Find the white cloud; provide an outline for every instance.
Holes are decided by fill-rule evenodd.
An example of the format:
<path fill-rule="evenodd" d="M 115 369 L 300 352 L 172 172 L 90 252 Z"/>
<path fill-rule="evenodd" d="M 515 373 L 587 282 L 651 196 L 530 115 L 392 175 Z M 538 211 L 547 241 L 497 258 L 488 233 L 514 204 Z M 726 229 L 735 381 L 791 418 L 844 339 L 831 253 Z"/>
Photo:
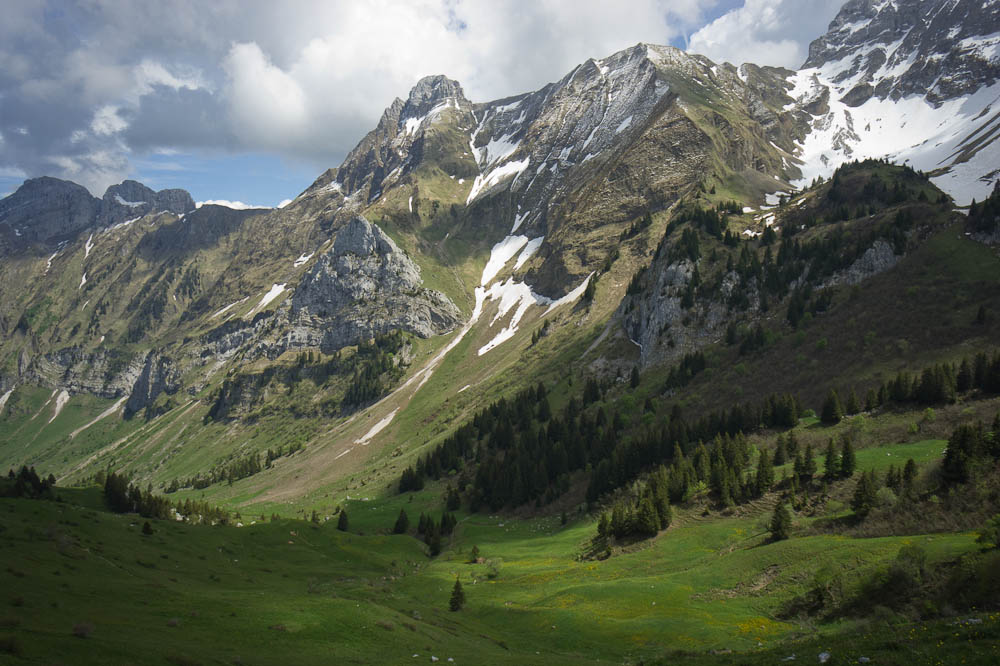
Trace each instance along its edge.
<path fill-rule="evenodd" d="M 319 169 L 337 164 L 374 124 L 395 96 L 404 97 L 420 77 L 441 73 L 459 81 L 472 101 L 486 101 L 535 89 L 560 78 L 589 57 L 600 58 L 639 42 L 670 43 L 700 26 L 706 11 L 726 0 L 630 0 L 626 7 L 603 0 L 489 0 L 289 0 L 280 4 L 266 0 L 161 0 L 155 3 L 124 3 L 113 0 L 78 0 L 58 3 L 66 24 L 77 26 L 72 39 L 52 29 L 43 8 L 15 2 L 7 24 L 0 24 L 0 69 L 8 76 L 0 86 L 5 104 L 0 160 L 34 175 L 47 172 L 81 181 L 98 194 L 117 177 L 133 175 L 141 160 L 163 150 L 274 153 L 290 163 Z M 746 4 L 694 33 L 690 48 L 717 60 L 750 61 L 797 66 L 804 58 L 807 42 L 823 33 L 841 0 L 746 0 Z M 15 132 L 20 125 L 32 131 L 23 141 Z"/>
<path fill-rule="evenodd" d="M 272 208 L 269 206 L 264 206 L 247 204 L 241 201 L 232 201 L 219 199 L 217 200 L 209 200 L 196 202 L 196 208 L 200 208 L 205 205 L 215 205 L 222 206 L 237 210 L 258 209 L 263 209 Z"/>
<path fill-rule="evenodd" d="M 127 128 L 128 124 L 125 120 L 118 115 L 119 109 L 113 105 L 105 105 L 96 111 L 92 122 L 90 128 L 93 133 L 98 136 L 106 136 L 118 133 Z M 80 135 L 76 134 L 77 142 L 82 138 Z M 74 139 L 71 135 L 71 141 Z"/>
<path fill-rule="evenodd" d="M 746 0 L 743 7 L 732 10 L 700 29 L 691 36 L 688 49 L 692 52 L 702 54 L 717 62 L 727 61 L 737 65 L 747 62 L 798 69 L 807 57 L 809 43 L 826 32 L 827 27 L 843 3 L 843 0 Z"/>

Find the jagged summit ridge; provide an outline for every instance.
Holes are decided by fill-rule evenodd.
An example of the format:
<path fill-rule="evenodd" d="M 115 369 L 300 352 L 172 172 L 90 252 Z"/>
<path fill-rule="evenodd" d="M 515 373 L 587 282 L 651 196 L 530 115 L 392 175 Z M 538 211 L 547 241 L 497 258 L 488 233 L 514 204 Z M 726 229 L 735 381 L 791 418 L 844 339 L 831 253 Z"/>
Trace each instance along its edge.
<path fill-rule="evenodd" d="M 805 119 L 809 130 L 798 151 L 803 163 L 803 184 L 817 176 L 827 176 L 845 160 L 869 157 L 886 157 L 936 175 L 935 182 L 962 204 L 989 193 L 997 176 L 1000 153 L 995 141 L 998 122 L 995 107 L 1000 95 L 1000 3 L 975 0 L 883 0 L 853 0 L 847 3 L 831 24 L 828 33 L 813 42 L 804 68 L 789 78 L 791 102 L 784 109 Z"/>
<path fill-rule="evenodd" d="M 893 1 L 851 0 L 841 10 L 830 25 L 828 33 L 812 42 L 804 68 L 837 69 L 829 76 L 834 83 L 852 82 L 844 102 L 856 107 L 872 96 L 897 99 L 911 95 L 922 95 L 935 105 L 959 96 L 969 94 L 1000 79 L 1000 3 L 977 0 L 899 0 Z"/>

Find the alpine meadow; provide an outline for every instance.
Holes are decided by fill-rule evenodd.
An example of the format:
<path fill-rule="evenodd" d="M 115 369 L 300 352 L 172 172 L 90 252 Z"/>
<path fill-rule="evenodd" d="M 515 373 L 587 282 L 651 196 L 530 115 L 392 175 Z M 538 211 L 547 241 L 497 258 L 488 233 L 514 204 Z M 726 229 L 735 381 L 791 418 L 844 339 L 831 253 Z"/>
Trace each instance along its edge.
<path fill-rule="evenodd" d="M 21 173 L 0 211 L 0 664 L 781 664 L 1000 664 L 1000 3 L 996 0 L 848 0 L 809 45 L 801 68 L 717 62 L 690 50 L 644 43 L 580 63 L 554 83 L 490 102 L 470 101 L 461 83 L 438 73 L 417 80 L 406 98 L 389 99 L 376 125 L 293 199 L 273 209 L 194 197 L 184 189 L 117 179 L 98 197 L 63 171 L 8 167 L 40 130 L 13 121 L 23 102 L 50 94 L 46 81 L 12 87 L 29 58 L 0 57 L 0 174 Z M 137 137 L 150 117 L 208 133 L 228 116 L 194 111 L 196 99 L 237 90 L 158 70 L 146 59 L 146 96 L 166 89 L 187 112 L 149 111 L 144 97 L 101 111 L 67 146 Z M 461 3 L 447 3 L 455 31 L 466 30 Z M 281 123 L 257 108 L 255 120 L 280 137 Z M 119 3 L 122 10 L 153 13 L 153 3 Z M 741 11 L 786 0 L 746 0 Z M 47 102 L 39 124 L 60 111 Z"/>

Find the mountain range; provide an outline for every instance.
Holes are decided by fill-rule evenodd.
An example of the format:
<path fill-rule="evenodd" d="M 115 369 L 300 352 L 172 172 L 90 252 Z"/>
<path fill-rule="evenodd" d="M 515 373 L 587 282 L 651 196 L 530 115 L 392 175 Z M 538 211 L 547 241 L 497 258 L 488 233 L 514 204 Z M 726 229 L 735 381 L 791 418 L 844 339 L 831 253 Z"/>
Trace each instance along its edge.
<path fill-rule="evenodd" d="M 525 358 L 541 333 L 583 353 L 573 371 L 605 377 L 666 366 L 720 341 L 731 326 L 764 323 L 791 292 L 784 288 L 769 297 L 760 281 L 674 251 L 692 205 L 724 207 L 723 225 L 738 243 L 751 243 L 825 213 L 813 187 L 853 160 L 883 157 L 916 170 L 960 207 L 989 196 L 998 172 L 1000 3 L 968 0 L 898 1 L 850 0 L 812 47 L 801 70 L 720 63 L 669 47 L 641 44 L 582 65 L 539 90 L 487 103 L 470 102 L 459 83 L 440 75 L 420 80 L 404 100 L 396 98 L 347 158 L 281 209 L 237 210 L 195 203 L 184 190 L 154 191 L 132 180 L 109 188 L 100 200 L 73 183 L 46 177 L 31 179 L 0 203 L 0 418 L 8 421 L 4 462 L 51 466 L 61 478 L 81 478 L 113 463 L 158 484 L 249 453 L 293 432 L 308 445 L 297 469 L 264 475 L 268 494 L 300 498 L 342 480 L 390 452 L 412 456 L 423 444 L 411 436 L 438 437 L 477 404 L 556 372 L 548 366 L 536 376 Z M 896 265 L 921 239 L 912 235 L 901 244 L 874 237 L 816 286 L 859 283 Z M 422 424 L 413 434 L 389 427 L 395 418 Z M 151 448 L 147 435 L 161 426 L 171 433 Z M 464 406 L 441 411 L 452 397 Z M 711 274 L 713 291 L 699 287 Z"/>

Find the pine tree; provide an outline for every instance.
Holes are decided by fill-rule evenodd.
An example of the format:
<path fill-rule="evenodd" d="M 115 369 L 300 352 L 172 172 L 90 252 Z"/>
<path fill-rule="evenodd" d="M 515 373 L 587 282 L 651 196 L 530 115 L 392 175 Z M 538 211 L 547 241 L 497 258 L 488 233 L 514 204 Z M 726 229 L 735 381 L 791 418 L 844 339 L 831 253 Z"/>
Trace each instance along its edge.
<path fill-rule="evenodd" d="M 774 482 L 774 471 L 771 459 L 767 452 L 762 450 L 759 456 L 759 460 L 755 480 L 755 493 L 756 497 L 760 497 L 769 491 Z"/>
<path fill-rule="evenodd" d="M 409 523 L 408 515 L 406 514 L 405 509 L 401 509 L 398 517 L 393 529 L 393 534 L 404 534 L 408 531 Z"/>
<path fill-rule="evenodd" d="M 337 529 L 341 531 L 348 531 L 349 527 L 349 521 L 348 516 L 346 510 L 341 509 L 337 525 Z"/>
<path fill-rule="evenodd" d="M 905 465 L 902 474 L 902 485 L 904 492 L 911 492 L 918 473 L 917 466 L 914 459 L 910 458 Z"/>
<path fill-rule="evenodd" d="M 822 407 L 821 416 L 821 421 L 825 424 L 831 425 L 839 422 L 843 417 L 843 409 L 839 397 L 834 389 L 830 389 L 827 397 Z"/>
<path fill-rule="evenodd" d="M 773 467 L 779 467 L 785 464 L 788 456 L 784 439 L 780 434 L 777 439 L 777 444 L 773 458 Z"/>
<path fill-rule="evenodd" d="M 480 555 L 480 550 L 479 552 L 478 546 L 474 545 L 470 553 L 469 563 L 477 563 L 479 559 Z"/>
<path fill-rule="evenodd" d="M 846 410 L 846 414 L 851 415 L 858 414 L 861 410 L 860 404 L 856 393 L 852 388 L 845 410 Z"/>
<path fill-rule="evenodd" d="M 782 502 L 777 505 L 772 516 L 769 528 L 771 533 L 771 540 L 776 541 L 788 539 L 792 522 L 792 517 L 786 505 Z"/>
<path fill-rule="evenodd" d="M 858 482 L 852 500 L 851 507 L 854 512 L 859 518 L 864 519 L 874 507 L 877 501 L 877 492 L 876 483 L 873 473 L 863 473 Z"/>
<path fill-rule="evenodd" d="M 856 457 L 850 439 L 846 437 L 843 440 L 840 459 L 840 469 L 839 471 L 841 478 L 850 478 L 854 473 L 856 469 Z"/>
<path fill-rule="evenodd" d="M 837 453 L 835 449 L 833 437 L 828 440 L 828 445 L 825 457 L 824 472 L 824 479 L 831 480 L 836 479 L 840 472 L 840 466 Z"/>
<path fill-rule="evenodd" d="M 804 475 L 806 481 L 811 481 L 817 472 L 817 466 L 811 443 L 807 445 L 804 457 Z"/>
<path fill-rule="evenodd" d="M 466 601 L 465 594 L 459 579 L 457 578 L 453 588 L 449 604 L 449 609 L 454 612 L 461 610 L 464 606 Z"/>
<path fill-rule="evenodd" d="M 640 502 L 636 515 L 633 526 L 634 531 L 642 536 L 654 536 L 658 533 L 660 526 L 658 515 L 651 498 L 647 494 Z"/>

